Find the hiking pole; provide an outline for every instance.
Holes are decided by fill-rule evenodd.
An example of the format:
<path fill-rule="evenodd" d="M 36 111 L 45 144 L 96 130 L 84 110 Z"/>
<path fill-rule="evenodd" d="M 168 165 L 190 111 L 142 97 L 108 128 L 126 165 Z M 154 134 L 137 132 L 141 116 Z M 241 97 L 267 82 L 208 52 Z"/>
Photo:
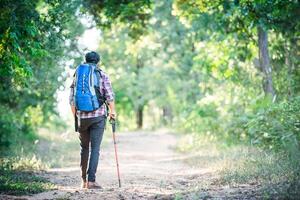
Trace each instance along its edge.
<path fill-rule="evenodd" d="M 115 119 L 110 119 L 110 122 L 112 125 L 113 141 L 114 143 L 115 156 L 117 168 L 117 173 L 118 177 L 119 187 L 121 187 L 121 182 L 120 177 L 119 166 L 117 152 L 116 140 L 115 136 L 116 124 Z"/>

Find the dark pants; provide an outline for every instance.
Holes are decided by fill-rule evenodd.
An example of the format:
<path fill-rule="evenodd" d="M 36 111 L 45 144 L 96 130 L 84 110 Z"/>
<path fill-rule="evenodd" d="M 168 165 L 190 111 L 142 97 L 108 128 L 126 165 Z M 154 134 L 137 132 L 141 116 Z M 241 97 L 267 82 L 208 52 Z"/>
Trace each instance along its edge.
<path fill-rule="evenodd" d="M 98 164 L 99 156 L 100 146 L 102 139 L 105 126 L 106 118 L 107 117 L 102 116 L 100 117 L 90 118 L 84 119 L 80 119 L 79 133 L 80 133 L 79 137 L 80 141 L 81 151 L 81 163 L 80 161 L 82 179 L 85 180 L 88 173 L 88 181 L 93 182 L 94 182 L 96 178 L 95 174 L 96 174 Z M 90 159 L 89 156 L 89 147 L 91 143 L 91 148 Z M 89 163 L 88 165 L 88 161 L 89 159 Z"/>

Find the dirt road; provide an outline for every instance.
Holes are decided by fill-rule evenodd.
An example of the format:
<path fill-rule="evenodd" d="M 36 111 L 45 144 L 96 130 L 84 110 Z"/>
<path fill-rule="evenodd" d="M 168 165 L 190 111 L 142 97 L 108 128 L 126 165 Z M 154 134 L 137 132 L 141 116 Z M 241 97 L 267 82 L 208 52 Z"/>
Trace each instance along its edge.
<path fill-rule="evenodd" d="M 104 188 L 100 190 L 94 190 L 80 189 L 80 171 L 79 166 L 64 168 L 51 169 L 46 173 L 46 177 L 52 182 L 58 186 L 57 190 L 46 192 L 31 196 L 23 196 L 24 199 L 105 199 L 113 200 L 114 199 L 212 199 L 230 199 L 234 198 L 239 199 L 244 195 L 240 188 L 230 188 L 227 186 L 219 186 L 214 183 L 217 177 L 217 173 L 210 168 L 194 168 L 182 162 L 188 155 L 178 154 L 174 150 L 177 140 L 177 136 L 161 131 L 153 133 L 126 133 L 118 135 L 118 147 L 121 177 L 122 183 L 122 188 L 118 188 L 118 184 L 112 140 L 105 148 L 101 148 L 100 160 L 97 175 L 97 180 Z"/>

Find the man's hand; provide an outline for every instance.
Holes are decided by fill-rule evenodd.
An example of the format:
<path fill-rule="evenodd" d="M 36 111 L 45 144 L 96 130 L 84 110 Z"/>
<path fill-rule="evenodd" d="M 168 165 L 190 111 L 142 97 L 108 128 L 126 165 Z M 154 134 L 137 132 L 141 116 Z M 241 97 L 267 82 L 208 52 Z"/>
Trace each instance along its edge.
<path fill-rule="evenodd" d="M 109 113 L 109 120 L 116 120 L 116 113 Z"/>
<path fill-rule="evenodd" d="M 76 112 L 76 110 L 75 106 L 71 106 L 71 109 L 74 116 L 75 116 Z"/>

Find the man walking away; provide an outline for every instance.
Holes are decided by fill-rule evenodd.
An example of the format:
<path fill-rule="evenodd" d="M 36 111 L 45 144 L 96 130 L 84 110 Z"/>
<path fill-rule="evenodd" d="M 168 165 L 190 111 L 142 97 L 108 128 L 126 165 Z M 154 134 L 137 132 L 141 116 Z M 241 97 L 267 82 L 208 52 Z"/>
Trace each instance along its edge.
<path fill-rule="evenodd" d="M 81 186 L 82 188 L 101 189 L 101 186 L 96 181 L 96 173 L 98 164 L 100 147 L 106 122 L 108 110 L 106 105 L 108 104 L 109 110 L 109 118 L 115 120 L 116 116 L 114 100 L 114 95 L 109 77 L 97 65 L 100 60 L 100 55 L 93 51 L 86 54 L 85 57 L 86 62 L 77 67 L 73 82 L 71 86 L 70 94 L 70 98 L 69 98 L 72 111 L 74 115 L 78 120 L 78 128 L 81 150 L 80 154 L 82 158 L 80 162 L 82 182 Z M 90 145 L 91 147 L 91 152 L 89 153 Z"/>

